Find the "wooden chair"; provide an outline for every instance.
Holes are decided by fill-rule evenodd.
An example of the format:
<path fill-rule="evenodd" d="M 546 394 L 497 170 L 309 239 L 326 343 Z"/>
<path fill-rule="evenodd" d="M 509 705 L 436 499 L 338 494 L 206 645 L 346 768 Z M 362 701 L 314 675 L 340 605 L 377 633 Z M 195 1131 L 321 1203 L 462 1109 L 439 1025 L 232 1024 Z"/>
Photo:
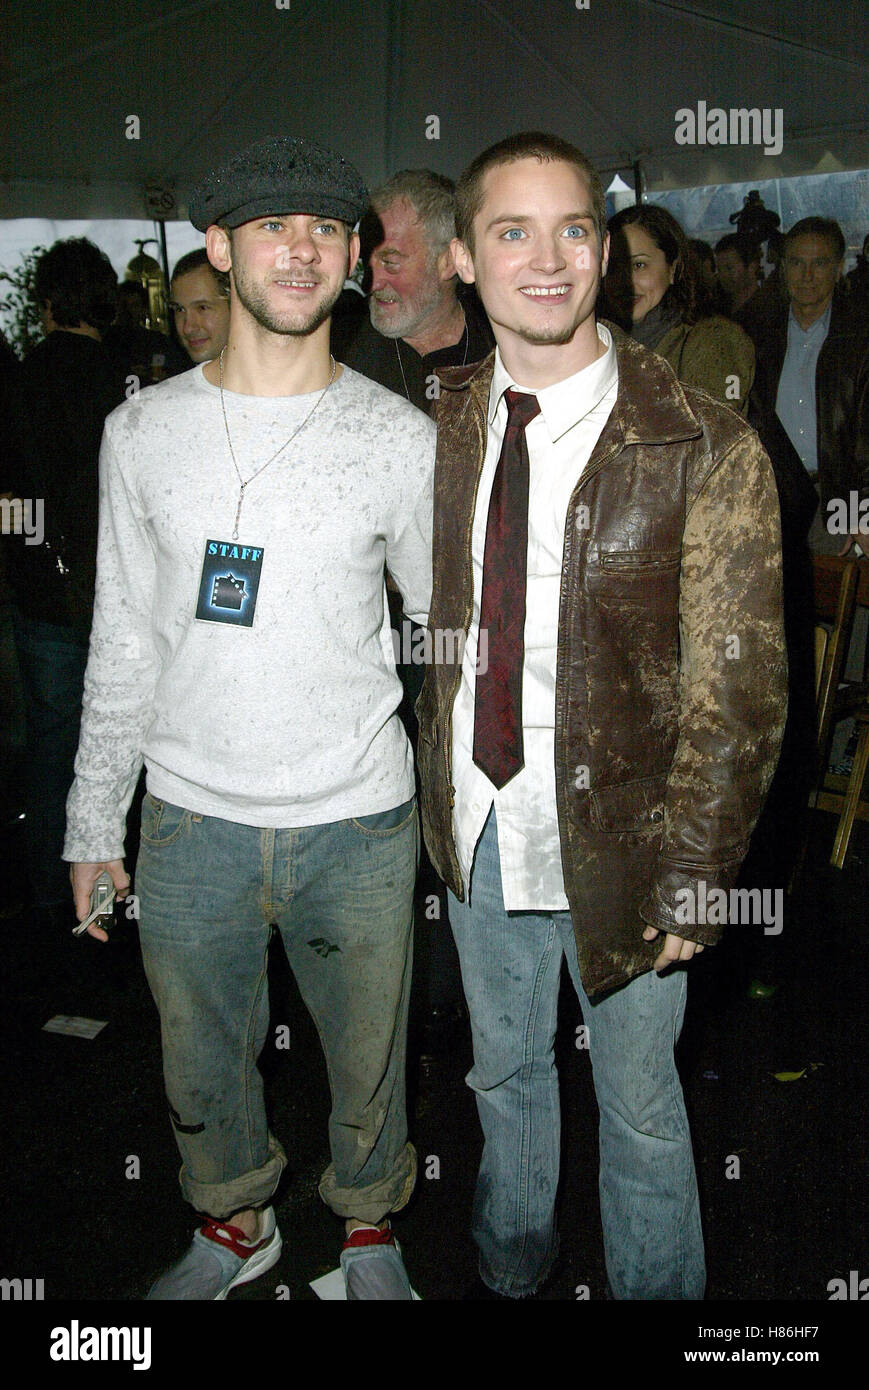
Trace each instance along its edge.
<path fill-rule="evenodd" d="M 830 862 L 836 868 L 843 868 L 855 818 L 869 819 L 869 801 L 861 800 L 863 787 L 869 762 L 869 701 L 864 700 L 863 705 L 854 713 L 859 731 L 852 770 L 849 777 Z"/>
<path fill-rule="evenodd" d="M 869 820 L 869 801 L 860 799 L 869 755 L 869 708 L 866 682 L 842 681 L 857 604 L 869 606 L 869 560 L 816 555 L 813 559 L 816 627 L 816 684 L 818 719 L 817 748 L 817 783 L 810 797 L 810 806 L 840 815 L 830 863 L 837 868 L 843 868 L 854 820 Z M 835 722 L 850 715 L 857 719 L 860 731 L 852 772 L 846 777 L 828 772 L 830 748 Z M 820 624 L 830 624 L 829 630 Z"/>

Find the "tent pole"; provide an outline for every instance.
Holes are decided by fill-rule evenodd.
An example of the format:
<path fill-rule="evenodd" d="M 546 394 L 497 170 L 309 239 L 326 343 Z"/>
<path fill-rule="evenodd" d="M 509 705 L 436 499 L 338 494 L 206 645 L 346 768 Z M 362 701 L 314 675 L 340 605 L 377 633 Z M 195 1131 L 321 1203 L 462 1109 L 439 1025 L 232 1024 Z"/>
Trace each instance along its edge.
<path fill-rule="evenodd" d="M 162 263 L 166 289 L 167 299 L 170 285 L 168 254 L 165 227 L 165 222 L 160 218 L 158 222 Z"/>
<path fill-rule="evenodd" d="M 644 201 L 644 182 L 642 168 L 640 160 L 636 159 L 632 164 L 635 190 L 635 200 L 638 205 Z"/>

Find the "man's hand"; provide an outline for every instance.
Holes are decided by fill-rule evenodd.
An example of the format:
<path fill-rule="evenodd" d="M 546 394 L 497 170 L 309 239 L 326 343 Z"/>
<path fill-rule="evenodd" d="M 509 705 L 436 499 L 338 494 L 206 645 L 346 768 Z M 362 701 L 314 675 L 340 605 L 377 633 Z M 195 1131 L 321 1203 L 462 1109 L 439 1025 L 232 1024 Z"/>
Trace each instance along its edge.
<path fill-rule="evenodd" d="M 675 962 L 690 960 L 695 953 L 701 953 L 704 949 L 703 945 L 669 933 L 665 937 L 663 948 L 654 963 L 655 970 L 660 972 Z M 653 941 L 660 935 L 659 929 L 647 925 L 643 932 L 643 939 L 647 941 Z"/>
<path fill-rule="evenodd" d="M 117 897 L 122 898 L 126 896 L 130 886 L 130 878 L 124 866 L 123 859 L 99 863 L 72 863 L 70 869 L 70 878 L 72 886 L 76 916 L 81 923 L 90 913 L 90 897 L 95 882 L 101 872 L 106 871 L 111 875 Z M 108 941 L 108 934 L 93 922 L 86 930 L 89 935 L 104 942 Z"/>

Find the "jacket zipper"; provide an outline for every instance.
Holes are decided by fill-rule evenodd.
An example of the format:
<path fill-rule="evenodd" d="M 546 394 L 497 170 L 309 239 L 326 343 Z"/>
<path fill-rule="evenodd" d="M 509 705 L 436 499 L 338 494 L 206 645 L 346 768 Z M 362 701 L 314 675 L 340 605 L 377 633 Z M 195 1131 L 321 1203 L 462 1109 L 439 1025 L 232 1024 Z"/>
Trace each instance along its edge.
<path fill-rule="evenodd" d="M 466 641 L 473 614 L 473 566 L 472 543 L 474 521 L 479 487 L 485 462 L 485 437 L 484 446 L 468 514 L 468 526 L 465 537 L 466 552 L 469 558 L 471 572 L 470 581 L 470 603 L 466 610 L 464 628 Z M 444 738 L 444 744 L 451 811 L 455 804 L 454 788 L 452 782 L 452 712 L 461 679 L 462 668 L 460 664 L 457 668 L 452 688 L 445 706 L 449 713 L 449 738 Z M 459 869 L 459 878 L 461 882 L 461 872 L 456 853 L 456 865 Z M 480 430 L 480 420 L 478 416 L 475 424 Z M 485 421 L 485 408 L 482 417 Z"/>

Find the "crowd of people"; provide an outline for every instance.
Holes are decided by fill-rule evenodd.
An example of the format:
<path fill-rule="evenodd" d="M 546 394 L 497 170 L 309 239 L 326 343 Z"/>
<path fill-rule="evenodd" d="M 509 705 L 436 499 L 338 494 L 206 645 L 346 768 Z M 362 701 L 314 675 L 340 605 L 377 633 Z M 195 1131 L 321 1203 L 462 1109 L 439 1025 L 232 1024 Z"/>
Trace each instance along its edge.
<path fill-rule="evenodd" d="M 26 726 L 21 789 L 5 788 L 6 811 L 24 810 L 31 899 L 63 929 L 83 918 L 99 871 L 126 894 L 125 821 L 144 762 L 147 777 L 135 887 L 145 970 L 163 1023 L 164 1072 L 185 1197 L 206 1220 L 186 1255 L 153 1285 L 152 1299 L 216 1299 L 272 1267 L 282 1246 L 271 1201 L 287 1158 L 268 1127 L 256 1065 L 268 1018 L 262 976 L 269 933 L 276 926 L 326 1052 L 332 1086 L 331 1159 L 319 1192 L 346 1226 L 341 1262 L 350 1299 L 411 1297 L 389 1216 L 409 1200 L 416 1168 L 404 1110 L 405 1042 L 421 793 L 425 885 L 447 909 L 462 973 L 445 933 L 429 965 L 432 1036 L 469 1011 L 483 1151 L 474 1216 L 482 1296 L 529 1297 L 544 1283 L 557 1253 L 558 1085 L 552 1061 L 559 973 L 566 961 L 588 1028 L 601 1123 L 601 1202 L 609 1286 L 614 1299 L 702 1298 L 705 1264 L 691 1143 L 672 1048 L 685 1009 L 685 963 L 718 938 L 718 927 L 679 916 L 680 893 L 743 882 L 787 885 L 814 738 L 811 553 L 858 553 L 866 534 L 830 534 L 828 503 L 869 491 L 869 241 L 847 279 L 842 229 L 819 213 L 782 232 L 748 217 L 714 246 L 689 238 L 665 207 L 642 202 L 608 219 L 597 173 L 571 144 L 532 132 L 489 148 L 454 183 L 432 170 L 402 170 L 369 194 L 347 161 L 305 141 L 265 141 L 210 174 L 190 197 L 190 217 L 207 244 L 178 260 L 168 289 L 175 339 L 146 328 L 138 285 L 120 285 L 104 253 L 84 239 L 57 242 L 38 262 L 34 285 L 45 336 L 22 362 L 3 358 L 1 494 L 21 502 L 39 528 L 8 525 L 2 552 Z M 462 635 L 457 653 L 420 662 L 425 633 Z M 383 644 L 385 576 L 398 659 Z M 852 670 L 866 666 L 866 626 L 854 631 Z M 724 650 L 734 631 L 743 634 L 739 663 Z M 363 291 L 349 276 L 361 252 Z"/>

